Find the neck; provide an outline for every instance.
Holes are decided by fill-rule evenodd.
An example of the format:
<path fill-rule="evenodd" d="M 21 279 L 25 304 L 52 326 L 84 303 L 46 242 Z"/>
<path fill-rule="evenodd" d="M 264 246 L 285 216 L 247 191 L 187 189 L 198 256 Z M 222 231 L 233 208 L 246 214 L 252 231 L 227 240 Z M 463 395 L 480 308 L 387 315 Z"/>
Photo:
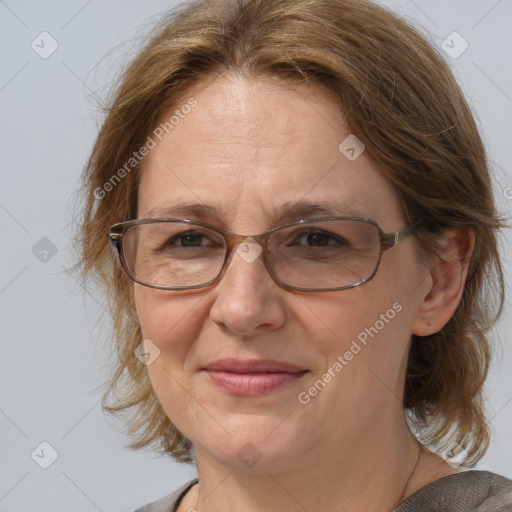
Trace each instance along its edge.
<path fill-rule="evenodd" d="M 406 429 L 396 436 L 378 437 L 350 449 L 350 443 L 340 443 L 326 444 L 321 451 L 308 459 L 310 464 L 301 463 L 292 469 L 274 472 L 271 468 L 254 472 L 240 472 L 222 465 L 199 448 L 195 449 L 199 483 L 188 497 L 186 511 L 191 507 L 199 512 L 226 512 L 243 510 L 249 512 L 279 512 L 283 510 L 298 512 L 313 510 L 317 512 L 342 510 L 353 512 L 392 511 L 405 499 L 417 490 L 416 485 L 410 485 L 411 481 L 422 483 L 415 474 L 420 460 L 421 446 Z"/>

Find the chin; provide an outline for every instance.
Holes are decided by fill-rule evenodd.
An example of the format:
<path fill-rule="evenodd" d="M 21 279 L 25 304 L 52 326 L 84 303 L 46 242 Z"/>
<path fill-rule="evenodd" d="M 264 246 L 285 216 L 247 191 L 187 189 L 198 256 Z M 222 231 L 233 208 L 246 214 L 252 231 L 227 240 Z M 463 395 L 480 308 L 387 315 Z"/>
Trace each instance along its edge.
<path fill-rule="evenodd" d="M 195 436 L 192 440 L 198 461 L 203 456 L 210 456 L 215 458 L 218 462 L 234 471 L 254 474 L 283 471 L 292 466 L 304 450 L 304 429 L 281 424 L 282 419 L 273 418 L 238 415 L 237 419 L 232 418 L 223 425 L 229 433 L 212 425 L 201 434 Z M 225 427 L 229 423 L 231 428 Z M 237 428 L 233 428 L 236 423 Z"/>

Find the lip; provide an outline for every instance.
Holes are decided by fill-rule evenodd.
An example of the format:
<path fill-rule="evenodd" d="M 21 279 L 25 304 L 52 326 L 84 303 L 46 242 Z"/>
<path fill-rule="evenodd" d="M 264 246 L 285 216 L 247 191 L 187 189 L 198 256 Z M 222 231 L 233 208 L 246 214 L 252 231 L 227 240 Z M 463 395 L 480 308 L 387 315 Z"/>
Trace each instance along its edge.
<path fill-rule="evenodd" d="M 297 381 L 309 371 L 287 362 L 272 360 L 253 359 L 249 360 L 223 359 L 207 364 L 203 369 L 214 383 L 228 393 L 238 396 L 259 396 L 264 395 Z"/>
<path fill-rule="evenodd" d="M 208 371 L 222 371 L 242 374 L 243 373 L 273 373 L 277 372 L 282 373 L 296 373 L 305 371 L 305 369 L 287 362 L 283 362 L 275 360 L 263 359 L 254 359 L 242 360 L 230 358 L 215 361 L 207 364 L 204 369 Z"/>

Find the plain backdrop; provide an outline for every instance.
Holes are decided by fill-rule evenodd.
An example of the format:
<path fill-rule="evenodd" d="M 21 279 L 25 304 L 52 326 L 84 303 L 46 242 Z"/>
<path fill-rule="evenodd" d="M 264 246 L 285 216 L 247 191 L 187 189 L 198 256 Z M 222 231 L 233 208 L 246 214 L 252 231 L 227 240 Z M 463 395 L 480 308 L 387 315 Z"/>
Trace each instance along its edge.
<path fill-rule="evenodd" d="M 1 352 L 0 363 L 0 511 L 108 512 L 129 511 L 167 494 L 195 476 L 195 468 L 147 453 L 126 450 L 126 438 L 100 410 L 101 384 L 107 376 L 110 326 L 103 299 L 95 290 L 83 288 L 66 270 L 72 263 L 70 235 L 73 222 L 74 190 L 101 120 L 98 105 L 127 56 L 162 13 L 176 4 L 169 0 L 66 0 L 0 0 L 0 128 L 1 132 L 0 193 L 1 264 L 0 269 Z M 454 31 L 454 49 L 446 55 L 473 108 L 489 151 L 498 203 L 503 214 L 512 210 L 512 65 L 512 2 L 508 0 L 434 0 L 428 1 L 382 0 L 419 27 L 437 47 Z M 477 469 L 488 469 L 512 478 L 512 350 L 509 334 L 512 328 L 512 312 L 508 301 L 501 321 L 494 331 L 496 354 L 487 386 L 491 422 L 494 434 L 491 447 Z M 511 268 L 507 230 L 501 241 L 507 276 Z"/>

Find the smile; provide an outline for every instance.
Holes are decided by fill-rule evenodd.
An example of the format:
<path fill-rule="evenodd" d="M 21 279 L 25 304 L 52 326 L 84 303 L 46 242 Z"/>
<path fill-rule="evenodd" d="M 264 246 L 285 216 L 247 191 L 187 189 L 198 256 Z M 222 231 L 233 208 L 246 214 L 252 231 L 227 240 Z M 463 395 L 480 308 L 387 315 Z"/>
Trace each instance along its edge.
<path fill-rule="evenodd" d="M 238 396 L 259 396 L 268 394 L 282 387 L 297 382 L 309 371 L 287 363 L 267 360 L 258 360 L 242 361 L 230 359 L 225 359 L 209 364 L 203 369 L 208 375 L 211 381 L 228 393 Z"/>

